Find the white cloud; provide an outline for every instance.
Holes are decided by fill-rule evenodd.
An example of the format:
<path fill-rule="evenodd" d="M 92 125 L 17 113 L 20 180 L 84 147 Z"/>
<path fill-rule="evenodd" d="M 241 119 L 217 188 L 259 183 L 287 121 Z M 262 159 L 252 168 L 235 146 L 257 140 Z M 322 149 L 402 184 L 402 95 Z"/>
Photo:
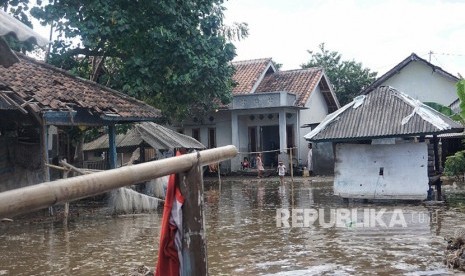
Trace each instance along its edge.
<path fill-rule="evenodd" d="M 465 23 L 462 18 L 465 7 L 465 1 L 417 0 L 391 0 L 381 1 L 359 0 L 331 0 L 319 1 L 291 0 L 287 1 L 273 0 L 231 0 L 226 2 L 226 22 L 248 22 L 251 34 L 245 40 L 235 43 L 238 55 L 237 60 L 267 57 L 272 57 L 276 62 L 283 63 L 284 70 L 298 68 L 311 57 L 306 50 L 317 50 L 320 43 L 325 42 L 328 49 L 341 53 L 344 59 L 352 59 L 375 71 L 384 73 L 413 52 L 428 60 L 428 52 L 451 54 L 454 55 L 433 55 L 431 62 L 454 74 L 461 72 L 465 76 Z"/>

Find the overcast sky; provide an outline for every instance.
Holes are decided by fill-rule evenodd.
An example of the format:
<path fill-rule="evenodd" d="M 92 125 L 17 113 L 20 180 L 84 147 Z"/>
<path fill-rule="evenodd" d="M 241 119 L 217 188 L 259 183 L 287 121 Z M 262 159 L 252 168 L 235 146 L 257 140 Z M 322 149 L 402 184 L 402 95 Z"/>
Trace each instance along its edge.
<path fill-rule="evenodd" d="M 238 55 L 234 60 L 241 60 L 270 57 L 276 62 L 283 64 L 283 70 L 300 68 L 300 65 L 311 58 L 307 50 L 317 51 L 320 43 L 324 42 L 327 49 L 339 52 L 344 60 L 355 60 L 381 75 L 407 57 L 413 52 L 429 61 L 429 52 L 433 51 L 430 62 L 453 74 L 461 73 L 465 78 L 465 0 L 285 0 L 226 0 L 225 23 L 244 22 L 249 24 L 250 35 L 245 39 L 235 43 Z"/>

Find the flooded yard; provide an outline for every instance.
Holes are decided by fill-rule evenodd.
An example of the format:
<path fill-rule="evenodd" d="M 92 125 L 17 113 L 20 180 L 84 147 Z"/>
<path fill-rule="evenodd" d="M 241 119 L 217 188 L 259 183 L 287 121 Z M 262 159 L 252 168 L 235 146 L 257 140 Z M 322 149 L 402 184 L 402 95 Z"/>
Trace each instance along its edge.
<path fill-rule="evenodd" d="M 441 275 L 454 274 L 443 265 L 444 236 L 453 235 L 455 230 L 464 227 L 465 212 L 460 204 L 439 207 L 425 206 L 418 202 L 379 202 L 345 201 L 333 195 L 331 179 L 311 182 L 307 179 L 299 179 L 292 185 L 289 178 L 283 187 L 276 178 L 261 180 L 251 178 L 223 180 L 220 193 L 217 180 L 207 179 L 205 201 L 209 273 L 213 275 L 387 275 L 395 274 L 412 275 Z M 156 262 L 161 216 L 161 209 L 157 213 L 111 217 L 98 214 L 92 217 L 80 217 L 72 219 L 66 227 L 62 222 L 28 223 L 23 220 L 0 224 L 0 275 L 122 275 L 137 265 L 143 264 L 153 268 Z M 345 216 L 344 224 L 335 225 L 340 216 Z M 456 201 L 461 203 L 460 196 L 453 194 Z"/>

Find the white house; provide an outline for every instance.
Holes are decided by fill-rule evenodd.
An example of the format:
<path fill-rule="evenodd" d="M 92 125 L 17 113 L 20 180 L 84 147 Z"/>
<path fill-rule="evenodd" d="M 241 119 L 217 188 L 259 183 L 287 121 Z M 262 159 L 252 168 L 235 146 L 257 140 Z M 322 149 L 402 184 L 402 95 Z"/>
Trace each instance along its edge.
<path fill-rule="evenodd" d="M 279 71 L 274 65 L 271 58 L 232 62 L 236 70 L 233 80 L 238 84 L 233 88 L 233 98 L 232 103 L 203 118 L 193 118 L 183 123 L 177 130 L 195 138 L 209 148 L 231 144 L 236 146 L 241 153 L 229 163 L 222 164 L 222 169 L 235 171 L 240 169 L 241 163 L 246 156 L 250 160 L 255 156 L 254 152 L 264 152 L 264 159 L 265 167 L 272 167 L 277 165 L 277 158 L 288 161 L 290 153 L 294 163 L 305 163 L 307 153 L 307 143 L 303 137 L 303 127 L 310 127 L 318 125 L 327 115 L 340 107 L 339 103 L 327 77 L 322 68 L 314 68 L 297 70 Z M 287 149 L 296 147 L 292 152 Z"/>
<path fill-rule="evenodd" d="M 366 94 L 381 86 L 390 86 L 422 102 L 433 102 L 441 104 L 445 106 L 450 106 L 458 99 L 456 85 L 459 79 L 455 76 L 447 72 L 441 68 L 421 58 L 413 52 L 412 54 L 376 80 L 372 84 L 362 91 L 362 94 Z"/>
<path fill-rule="evenodd" d="M 437 135 L 444 133 L 458 132 L 464 130 L 462 126 L 410 96 L 391 87 L 381 86 L 366 95 L 361 95 L 348 104 L 326 117 L 321 124 L 304 137 L 308 140 L 315 143 L 326 142 L 332 142 L 335 148 L 334 189 L 334 194 L 347 198 L 382 199 L 409 199 L 422 200 L 427 198 L 428 185 L 437 184 L 437 177 L 433 177 L 438 173 L 438 142 Z M 433 139 L 424 139 L 428 135 L 432 135 Z M 429 154 L 428 149 L 435 154 Z"/>

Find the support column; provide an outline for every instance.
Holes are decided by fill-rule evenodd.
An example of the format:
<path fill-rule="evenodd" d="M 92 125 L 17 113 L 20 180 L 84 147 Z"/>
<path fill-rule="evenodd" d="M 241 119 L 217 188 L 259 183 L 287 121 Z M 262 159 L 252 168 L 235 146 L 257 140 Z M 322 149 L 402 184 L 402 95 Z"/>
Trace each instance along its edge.
<path fill-rule="evenodd" d="M 50 180 L 50 169 L 46 164 L 48 163 L 49 159 L 48 150 L 49 152 L 48 145 L 48 133 L 49 127 L 50 126 L 46 125 L 45 120 L 42 120 L 41 133 L 41 139 L 42 157 L 43 177 L 43 182 L 49 182 Z"/>
<path fill-rule="evenodd" d="M 208 275 L 206 236 L 205 226 L 203 186 L 202 168 L 200 165 L 196 165 L 184 175 L 183 173 L 179 174 L 180 178 L 180 190 L 185 199 L 182 210 L 183 220 L 182 218 L 183 229 L 182 252 L 182 271 L 181 275 Z"/>
<path fill-rule="evenodd" d="M 285 165 L 289 168 L 289 164 L 287 152 L 286 147 L 287 149 L 287 137 L 286 124 L 287 126 L 286 117 L 286 113 L 284 110 L 280 110 L 282 111 L 279 111 L 279 127 L 280 147 L 279 160 L 282 160 Z"/>
<path fill-rule="evenodd" d="M 110 169 L 113 169 L 117 167 L 117 160 L 116 141 L 116 129 L 115 125 L 110 125 L 108 126 L 109 144 L 109 157 L 108 155 L 109 161 L 109 165 Z"/>
<path fill-rule="evenodd" d="M 234 145 L 240 152 L 239 139 L 239 128 L 238 117 L 237 113 L 233 111 L 231 114 L 231 125 L 232 141 L 232 145 Z M 232 171 L 236 171 L 240 170 L 241 155 L 239 154 L 232 158 L 231 161 L 231 169 Z"/>

